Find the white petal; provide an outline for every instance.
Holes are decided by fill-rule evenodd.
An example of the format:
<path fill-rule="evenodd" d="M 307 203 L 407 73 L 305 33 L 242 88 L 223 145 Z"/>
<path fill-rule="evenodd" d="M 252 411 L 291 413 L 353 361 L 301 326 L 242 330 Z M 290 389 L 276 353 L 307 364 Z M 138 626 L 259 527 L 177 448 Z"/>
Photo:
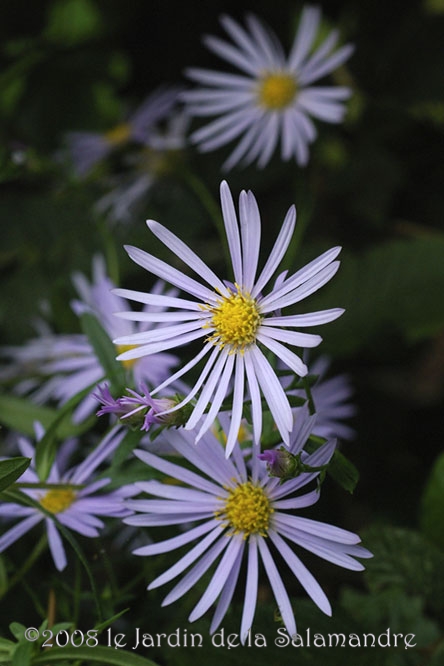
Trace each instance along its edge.
<path fill-rule="evenodd" d="M 259 551 L 278 606 L 279 612 L 288 633 L 292 638 L 297 633 L 295 620 L 290 601 L 281 578 L 264 539 L 259 537 L 258 542 Z"/>
<path fill-rule="evenodd" d="M 276 241 L 265 265 L 251 293 L 252 297 L 256 298 L 271 278 L 276 270 L 284 255 L 292 238 L 296 220 L 296 209 L 292 205 L 288 211 Z"/>
<path fill-rule="evenodd" d="M 258 334 L 257 339 L 267 347 L 290 368 L 300 377 L 305 377 L 308 371 L 307 367 L 298 356 L 279 343 L 272 339 Z"/>
<path fill-rule="evenodd" d="M 147 225 L 157 238 L 187 265 L 216 290 L 225 295 L 228 295 L 227 289 L 221 281 L 209 267 L 182 241 L 174 234 L 162 225 L 153 220 L 147 220 Z"/>
<path fill-rule="evenodd" d="M 235 281 L 240 287 L 243 283 L 243 276 L 241 250 L 239 230 L 237 218 L 231 193 L 226 181 L 222 181 L 220 188 L 220 194 L 223 216 L 232 263 Z"/>
<path fill-rule="evenodd" d="M 268 534 L 271 540 L 279 551 L 284 560 L 307 593 L 320 609 L 329 616 L 332 614 L 331 607 L 327 597 L 317 581 L 314 577 L 292 550 L 278 534 L 272 530 L 269 530 Z"/>
<path fill-rule="evenodd" d="M 291 409 L 284 391 L 276 375 L 268 361 L 258 347 L 252 347 L 251 352 L 254 368 L 261 390 L 268 404 L 279 431 L 283 439 L 284 443 L 289 444 L 289 433 L 293 426 L 293 417 Z"/>
<path fill-rule="evenodd" d="M 205 302 L 216 304 L 216 295 L 206 287 L 163 261 L 137 248 L 130 246 L 125 246 L 126 251 L 133 261 L 155 275 L 189 293 Z"/>
<path fill-rule="evenodd" d="M 248 293 L 252 290 L 256 274 L 259 255 L 261 232 L 261 223 L 259 209 L 254 195 L 249 191 L 248 193 L 242 192 L 239 199 L 240 221 L 244 273 L 242 286 Z"/>
<path fill-rule="evenodd" d="M 293 71 L 297 69 L 310 50 L 319 27 L 320 19 L 320 12 L 319 7 L 308 6 L 304 6 L 301 16 L 298 28 L 288 60 L 288 65 Z"/>
<path fill-rule="evenodd" d="M 237 441 L 243 412 L 244 400 L 244 379 L 245 375 L 244 366 L 244 357 L 239 354 L 236 357 L 235 379 L 234 382 L 233 399 L 231 421 L 226 444 L 226 457 L 230 456 Z"/>
<path fill-rule="evenodd" d="M 244 541 L 241 535 L 229 538 L 229 544 L 205 592 L 189 616 L 189 621 L 193 622 L 204 614 L 216 599 L 232 574 L 232 571 L 240 551 L 244 549 Z"/>
<path fill-rule="evenodd" d="M 242 616 L 240 637 L 242 643 L 244 643 L 252 624 L 256 607 L 258 586 L 258 553 L 257 538 L 254 534 L 249 537 L 248 552 L 247 577 L 245 591 L 244 606 Z"/>

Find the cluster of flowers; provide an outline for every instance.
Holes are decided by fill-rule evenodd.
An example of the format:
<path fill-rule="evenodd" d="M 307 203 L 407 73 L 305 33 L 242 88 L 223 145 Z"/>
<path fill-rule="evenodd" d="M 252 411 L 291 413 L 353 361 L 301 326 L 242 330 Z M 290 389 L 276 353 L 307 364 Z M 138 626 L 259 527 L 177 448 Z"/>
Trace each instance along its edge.
<path fill-rule="evenodd" d="M 338 308 L 302 314 L 281 314 L 324 286 L 337 272 L 340 247 L 331 248 L 292 275 L 278 270 L 296 228 L 296 209 L 291 205 L 267 259 L 260 269 L 261 217 L 252 191 L 240 193 L 238 212 L 226 181 L 220 185 L 221 207 L 233 278 L 221 280 L 196 253 L 166 227 L 149 219 L 149 231 L 189 269 L 185 272 L 134 246 L 125 247 L 131 259 L 159 280 L 150 292 L 114 288 L 101 258 L 95 257 L 92 284 L 82 275 L 73 276 L 79 298 L 71 304 L 77 316 L 92 315 L 115 346 L 129 388 L 124 396 L 115 397 L 98 351 L 86 334 L 57 334 L 41 326 L 40 335 L 21 347 L 2 348 L 1 353 L 12 361 L 0 375 L 4 382 L 15 381 L 15 390 L 41 403 L 52 402 L 62 405 L 82 394 L 72 418 L 80 423 L 101 405 L 98 414 L 111 418 L 111 430 L 82 462 L 69 469 L 66 462 L 77 446 L 72 440 L 63 445 L 45 479 L 31 466 L 17 484 L 29 503 L 0 503 L 0 519 L 22 519 L 0 537 L 0 553 L 44 519 L 55 566 L 61 571 L 68 563 L 60 535 L 66 528 L 92 538 L 105 526 L 98 516 L 119 517 L 132 528 L 179 525 L 179 535 L 136 548 L 135 555 L 152 556 L 196 542 L 176 563 L 149 584 L 152 589 L 182 576 L 162 603 L 169 604 L 185 595 L 217 561 L 206 590 L 188 618 L 193 622 L 215 604 L 211 633 L 221 624 L 237 588 L 242 564 L 246 561 L 245 597 L 240 634 L 244 642 L 253 622 L 258 593 L 259 563 L 261 559 L 287 632 L 294 636 L 296 628 L 291 602 L 272 551 L 277 551 L 307 593 L 325 614 L 332 611 L 324 591 L 293 550 L 293 544 L 347 569 L 360 570 L 364 567 L 355 558 L 371 557 L 356 534 L 294 513 L 316 503 L 320 496 L 320 482 L 336 449 L 336 437 L 349 438 L 353 431 L 342 421 L 353 413 L 347 377 L 325 378 L 328 362 L 321 358 L 308 367 L 300 351 L 320 345 L 321 336 L 298 330 L 335 321 L 344 311 Z M 310 85 L 345 61 L 352 51 L 349 45 L 334 51 L 338 35 L 333 31 L 316 50 L 311 49 L 321 20 L 317 8 L 305 8 L 290 55 L 286 59 L 275 36 L 253 16 L 247 16 L 247 30 L 226 16 L 221 21 L 235 45 L 210 37 L 206 42 L 213 51 L 242 70 L 242 76 L 192 69 L 188 75 L 203 86 L 191 91 L 165 90 L 152 96 L 127 124 L 107 136 L 73 135 L 71 140 L 78 171 L 84 174 L 117 145 L 129 140 L 162 151 L 156 122 L 170 115 L 178 97 L 187 103 L 186 114 L 220 116 L 191 136 L 204 152 L 243 136 L 224 165 L 228 170 L 241 160 L 265 166 L 281 137 L 281 156 L 305 165 L 316 131 L 310 116 L 333 122 L 341 121 L 349 89 Z M 126 434 L 125 424 L 142 431 L 136 456 L 151 469 L 163 473 L 167 479 L 138 481 L 104 494 L 100 491 L 112 480 L 96 470 L 109 461 Z M 21 454 L 35 460 L 35 451 L 29 440 L 19 438 Z M 193 343 L 191 358 L 181 362 L 174 352 Z M 143 309 L 126 310 L 128 299 L 142 305 Z M 41 425 L 36 428 L 37 441 L 45 437 Z M 193 383 L 185 383 L 199 369 Z"/>

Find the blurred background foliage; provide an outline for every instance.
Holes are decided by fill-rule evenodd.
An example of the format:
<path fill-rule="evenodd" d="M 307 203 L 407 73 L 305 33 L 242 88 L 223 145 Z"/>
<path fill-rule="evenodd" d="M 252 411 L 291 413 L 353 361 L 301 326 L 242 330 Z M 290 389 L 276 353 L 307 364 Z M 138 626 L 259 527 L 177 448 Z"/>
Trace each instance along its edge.
<path fill-rule="evenodd" d="M 322 0 L 326 29 L 338 25 L 343 41 L 352 41 L 357 48 L 350 62 L 335 74 L 335 82 L 352 86 L 354 92 L 343 126 L 318 125 L 319 133 L 306 170 L 275 158 L 266 170 L 236 169 L 226 177 L 234 193 L 251 188 L 257 197 L 264 225 L 264 258 L 290 203 L 297 203 L 298 227 L 286 266 L 295 269 L 332 245 L 343 245 L 342 266 L 337 278 L 307 302 L 307 309 L 345 306 L 347 314 L 323 330 L 323 348 L 333 359 L 333 371 L 350 373 L 357 391 L 356 441 L 343 447 L 360 471 L 361 479 L 352 499 L 336 487 L 328 487 L 329 499 L 316 507 L 317 517 L 364 533 L 365 545 L 376 553 L 362 582 L 344 580 L 344 572 L 327 573 L 320 579 L 335 599 L 333 621 L 300 602 L 299 625 L 326 632 L 396 628 L 417 633 L 419 647 L 416 651 L 352 650 L 354 665 L 443 665 L 444 531 L 443 399 L 444 395 L 444 240 L 443 210 L 444 156 L 444 0 L 360 0 Z M 183 82 L 185 66 L 222 67 L 200 42 L 203 33 L 222 34 L 217 17 L 224 12 L 240 20 L 250 8 L 272 26 L 286 47 L 291 43 L 301 6 L 293 0 L 256 0 L 253 7 L 228 0 L 190 3 L 167 0 L 2 0 L 0 7 L 0 214 L 2 233 L 0 248 L 0 344 L 20 344 L 34 334 L 33 322 L 46 308 L 56 332 L 80 332 L 79 322 L 70 309 L 72 271 L 90 272 L 93 253 L 105 251 L 117 284 L 146 290 L 150 278 L 131 263 L 122 248 L 124 242 L 150 249 L 152 242 L 143 220 L 156 218 L 184 238 L 220 272 L 223 266 L 218 235 L 195 185 L 196 177 L 217 201 L 224 150 L 202 156 L 188 146 L 173 172 L 156 184 L 138 215 L 130 223 L 111 226 L 92 211 L 101 192 L 98 178 L 78 179 L 70 166 L 66 150 L 66 134 L 73 130 L 108 131 L 160 84 Z M 143 591 L 146 577 L 138 581 L 140 594 L 119 570 L 118 552 L 113 553 L 114 577 L 129 588 L 121 603 L 131 606 L 127 627 L 150 623 L 154 611 L 161 631 L 171 630 L 185 622 L 186 607 L 173 616 L 160 610 L 156 592 L 147 601 Z M 211 650 L 212 663 L 245 663 L 245 650 Z M 151 657 L 171 665 L 191 663 L 193 651 L 168 651 Z M 257 663 L 276 664 L 286 652 L 252 650 L 246 655 Z M 343 663 L 344 651 L 322 651 L 322 664 Z M 319 652 L 297 650 L 298 664 L 318 663 Z M 24 614 L 12 598 L 5 621 Z M 166 250 L 156 246 L 156 252 L 170 259 Z"/>

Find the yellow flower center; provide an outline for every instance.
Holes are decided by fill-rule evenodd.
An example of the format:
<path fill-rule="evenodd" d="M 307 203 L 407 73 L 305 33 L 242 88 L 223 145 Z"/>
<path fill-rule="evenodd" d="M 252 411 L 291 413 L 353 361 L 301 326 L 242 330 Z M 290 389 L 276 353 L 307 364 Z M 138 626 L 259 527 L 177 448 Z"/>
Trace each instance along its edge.
<path fill-rule="evenodd" d="M 290 105 L 296 95 L 297 89 L 297 84 L 294 78 L 290 74 L 284 73 L 267 73 L 262 78 L 259 85 L 258 94 L 259 104 L 269 110 L 280 110 Z"/>
<path fill-rule="evenodd" d="M 116 345 L 116 347 L 118 354 L 119 355 L 129 350 L 137 348 L 138 345 Z M 128 370 L 132 368 L 138 359 L 127 359 L 129 360 L 124 360 L 120 361 L 124 367 L 124 368 Z"/>
<path fill-rule="evenodd" d="M 219 345 L 222 349 L 225 345 L 230 345 L 233 353 L 239 351 L 243 353 L 244 349 L 255 342 L 257 330 L 261 322 L 261 318 L 256 300 L 252 298 L 248 293 L 243 293 L 238 285 L 236 285 L 236 293 L 230 290 L 230 295 L 219 300 L 217 306 L 208 306 L 208 308 L 213 315 L 211 321 L 204 326 L 214 326 L 214 332 L 208 339 Z"/>
<path fill-rule="evenodd" d="M 258 534 L 262 536 L 267 536 L 271 515 L 274 511 L 270 504 L 270 501 L 263 488 L 255 485 L 250 481 L 241 484 L 236 487 L 229 490 L 229 495 L 225 502 L 225 508 L 215 512 L 216 518 L 224 521 L 231 529 L 233 534 L 242 533 L 245 539 L 252 534 Z"/>
<path fill-rule="evenodd" d="M 130 140 L 131 132 L 131 127 L 127 124 L 123 123 L 116 126 L 107 132 L 106 131 L 105 136 L 106 140 L 114 146 L 118 146 L 123 144 Z"/>
<path fill-rule="evenodd" d="M 70 489 L 56 489 L 52 490 L 49 490 L 38 502 L 48 511 L 54 514 L 61 513 L 70 507 L 76 497 L 76 493 Z"/>

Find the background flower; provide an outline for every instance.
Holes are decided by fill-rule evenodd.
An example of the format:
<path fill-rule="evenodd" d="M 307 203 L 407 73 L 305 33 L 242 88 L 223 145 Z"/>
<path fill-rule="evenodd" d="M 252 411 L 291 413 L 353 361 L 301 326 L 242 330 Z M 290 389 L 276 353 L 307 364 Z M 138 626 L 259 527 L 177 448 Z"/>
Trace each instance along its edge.
<path fill-rule="evenodd" d="M 97 383 L 104 379 L 105 372 L 97 355 L 87 336 L 82 334 L 55 334 L 46 326 L 39 337 L 30 340 L 22 346 L 11 346 L 0 349 L 2 355 L 11 359 L 11 364 L 0 373 L 4 380 L 13 380 L 26 377 L 15 385 L 15 390 L 20 394 L 29 394 L 40 404 L 53 400 L 62 405 L 81 391 L 91 387 L 91 391 L 80 402 L 73 414 L 74 422 L 80 422 L 95 410 L 97 403 L 93 396 Z M 112 340 L 116 336 L 144 330 L 150 330 L 154 327 L 150 323 L 144 322 L 139 325 L 117 318 L 114 313 L 124 307 L 125 301 L 111 292 L 115 286 L 107 274 L 103 258 L 96 256 L 93 261 L 93 279 L 91 284 L 83 274 L 77 273 L 72 277 L 80 299 L 73 300 L 72 306 L 76 314 L 80 317 L 85 313 L 93 314 Z M 177 362 L 176 356 L 166 353 L 159 353 L 148 359 L 123 363 L 136 387 L 143 381 L 152 387 L 170 375 L 172 369 Z M 160 294 L 164 285 L 159 281 L 153 288 L 153 293 Z M 158 306 L 145 308 L 145 312 L 158 312 L 163 309 Z"/>
<path fill-rule="evenodd" d="M 239 138 L 238 144 L 223 165 L 223 169 L 230 169 L 241 161 L 244 165 L 256 161 L 260 168 L 267 165 L 280 139 L 281 143 L 280 155 L 283 160 L 295 159 L 300 166 L 308 163 L 308 146 L 315 139 L 317 132 L 311 117 L 335 124 L 342 120 L 345 112 L 343 102 L 352 94 L 348 87 L 339 86 L 312 86 L 314 82 L 330 73 L 349 58 L 354 48 L 350 44 L 335 50 L 339 33 L 333 29 L 320 45 L 313 49 L 322 18 L 319 7 L 305 6 L 302 12 L 298 29 L 289 56 L 286 57 L 276 35 L 252 14 L 246 16 L 247 31 L 229 16 L 222 16 L 221 22 L 233 43 L 226 42 L 216 37 L 207 37 L 204 42 L 215 53 L 239 69 L 241 74 L 222 73 L 204 69 L 192 68 L 187 70 L 188 76 L 202 86 L 183 94 L 190 113 L 196 116 L 217 116 L 217 119 L 195 132 L 191 137 L 201 151 L 211 151 Z"/>
<path fill-rule="evenodd" d="M 64 469 L 63 453 L 57 457 L 51 468 L 44 488 L 36 489 L 24 488 L 23 492 L 38 503 L 51 514 L 65 527 L 87 537 L 97 537 L 105 524 L 98 516 L 123 517 L 129 513 L 124 504 L 124 499 L 136 491 L 132 486 L 122 487 L 115 491 L 107 493 L 96 493 L 110 483 L 111 479 L 103 478 L 94 481 L 94 475 L 98 467 L 115 452 L 123 438 L 124 432 L 114 428 L 81 463 L 70 469 Z M 40 522 L 44 520 L 47 532 L 48 543 L 55 566 L 60 571 L 66 567 L 67 561 L 65 550 L 56 524 L 47 514 L 35 507 L 21 505 L 13 503 L 0 502 L 0 518 L 9 520 L 20 518 L 19 522 L 4 532 L 0 539 L 0 553 L 8 548 Z M 19 438 L 19 446 L 21 455 L 32 458 L 32 464 L 20 478 L 20 483 L 42 483 L 34 469 L 35 447 L 26 438 Z M 36 432 L 38 442 L 43 436 L 45 430 L 38 424 Z M 50 488 L 56 484 L 57 488 Z"/>

